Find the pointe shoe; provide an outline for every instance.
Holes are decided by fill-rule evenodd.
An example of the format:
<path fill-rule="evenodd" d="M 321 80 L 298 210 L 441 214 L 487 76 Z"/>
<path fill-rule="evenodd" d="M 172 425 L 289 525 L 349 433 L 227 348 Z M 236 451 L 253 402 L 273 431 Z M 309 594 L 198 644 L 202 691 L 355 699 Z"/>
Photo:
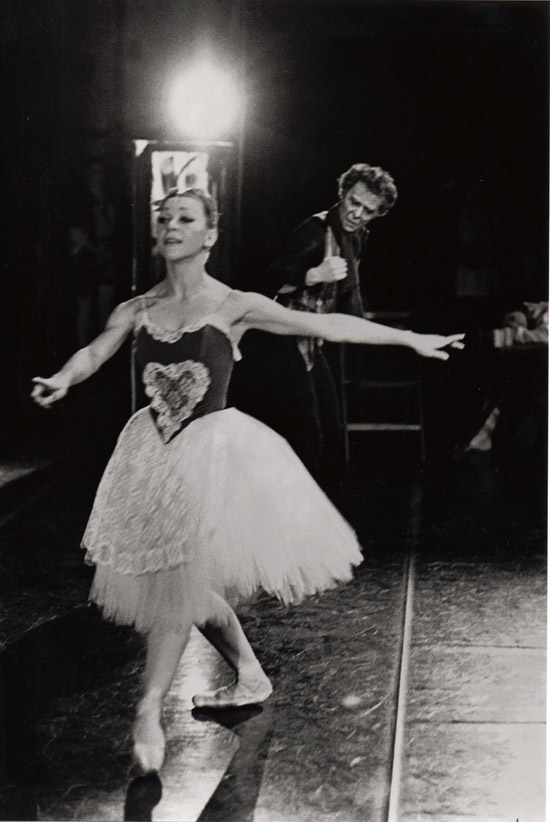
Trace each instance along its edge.
<path fill-rule="evenodd" d="M 133 748 L 133 753 L 134 759 L 142 774 L 145 775 L 152 773 L 157 773 L 163 765 L 165 753 L 165 745 L 153 745 L 145 743 L 135 742 Z"/>
<path fill-rule="evenodd" d="M 270 680 L 266 677 L 251 682 L 237 681 L 227 686 L 222 687 L 214 691 L 198 695 L 192 697 L 193 704 L 198 708 L 229 708 L 257 704 L 266 701 L 272 693 L 273 689 Z"/>
<path fill-rule="evenodd" d="M 134 758 L 143 775 L 159 771 L 164 761 L 165 751 L 165 737 L 160 722 L 160 708 L 139 707 L 133 731 L 134 744 L 133 749 Z"/>

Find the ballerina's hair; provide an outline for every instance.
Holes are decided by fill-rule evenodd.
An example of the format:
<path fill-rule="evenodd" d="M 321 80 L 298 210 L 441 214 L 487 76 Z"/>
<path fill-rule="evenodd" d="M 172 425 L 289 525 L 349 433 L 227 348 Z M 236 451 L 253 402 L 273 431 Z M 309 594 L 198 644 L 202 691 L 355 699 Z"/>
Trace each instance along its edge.
<path fill-rule="evenodd" d="M 358 182 L 363 183 L 369 191 L 377 195 L 382 199 L 378 210 L 378 215 L 383 216 L 392 207 L 397 198 L 397 189 L 393 179 L 390 174 L 379 167 L 373 166 L 363 163 L 358 163 L 353 165 L 344 173 L 338 179 L 338 190 L 340 198 L 343 198 L 348 191 Z"/>
<path fill-rule="evenodd" d="M 176 197 L 191 197 L 198 200 L 202 203 L 209 229 L 217 228 L 219 216 L 218 207 L 215 198 L 208 192 L 203 189 L 197 188 L 190 188 L 183 190 L 175 188 L 169 190 L 165 197 L 152 203 L 156 211 L 159 211 L 169 199 Z"/>

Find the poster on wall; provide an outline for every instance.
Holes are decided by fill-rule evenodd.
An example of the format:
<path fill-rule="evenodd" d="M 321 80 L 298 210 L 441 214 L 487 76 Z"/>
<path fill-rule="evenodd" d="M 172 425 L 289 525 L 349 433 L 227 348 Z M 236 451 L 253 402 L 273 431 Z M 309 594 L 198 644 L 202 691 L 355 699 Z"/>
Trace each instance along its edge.
<path fill-rule="evenodd" d="M 208 153 L 204 151 L 167 151 L 159 150 L 153 152 L 151 157 L 152 175 L 152 198 L 153 202 L 160 200 L 173 190 L 182 191 L 191 188 L 198 188 L 209 191 L 211 184 L 208 173 Z"/>

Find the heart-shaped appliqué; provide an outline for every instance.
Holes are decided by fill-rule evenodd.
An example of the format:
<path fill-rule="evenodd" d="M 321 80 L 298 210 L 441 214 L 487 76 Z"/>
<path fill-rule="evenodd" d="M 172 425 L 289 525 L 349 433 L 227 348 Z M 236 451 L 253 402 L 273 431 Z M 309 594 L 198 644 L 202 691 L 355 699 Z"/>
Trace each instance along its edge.
<path fill-rule="evenodd" d="M 163 440 L 166 443 L 178 432 L 185 420 L 191 416 L 196 406 L 204 397 L 210 385 L 211 380 L 208 368 L 202 363 L 191 360 L 165 365 L 153 362 L 148 363 L 143 372 L 143 380 L 146 394 L 151 398 L 151 407 L 158 415 L 156 422 Z"/>

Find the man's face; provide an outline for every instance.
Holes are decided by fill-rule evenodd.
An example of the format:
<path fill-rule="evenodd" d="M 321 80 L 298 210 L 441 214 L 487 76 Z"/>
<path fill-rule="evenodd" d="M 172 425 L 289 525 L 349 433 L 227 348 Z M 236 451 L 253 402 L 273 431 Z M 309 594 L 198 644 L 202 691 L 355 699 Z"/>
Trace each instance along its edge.
<path fill-rule="evenodd" d="M 354 232 L 365 226 L 373 219 L 378 216 L 378 211 L 382 202 L 382 198 L 368 189 L 365 184 L 361 182 L 357 182 L 347 191 L 340 203 L 339 208 L 339 213 L 343 229 L 347 232 Z"/>

